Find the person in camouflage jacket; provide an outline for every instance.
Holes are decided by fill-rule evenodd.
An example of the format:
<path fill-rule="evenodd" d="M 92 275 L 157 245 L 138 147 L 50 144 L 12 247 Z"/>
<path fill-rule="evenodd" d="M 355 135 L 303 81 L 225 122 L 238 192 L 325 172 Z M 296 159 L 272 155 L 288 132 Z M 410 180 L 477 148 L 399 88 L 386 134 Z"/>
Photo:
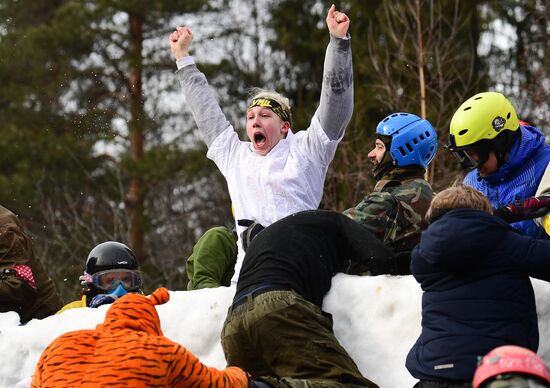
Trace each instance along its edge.
<path fill-rule="evenodd" d="M 421 231 L 427 226 L 424 217 L 433 196 L 433 191 L 430 185 L 424 178 L 426 168 L 433 159 L 437 151 L 437 134 L 430 123 L 413 114 L 399 112 L 389 115 L 379 123 L 376 130 L 377 136 L 374 149 L 369 152 L 368 156 L 374 166 L 373 175 L 378 180 L 372 193 L 368 195 L 356 206 L 343 212 L 370 231 L 395 253 L 394 260 L 374 261 L 370 271 L 373 275 L 385 273 L 392 274 L 410 274 L 410 252 L 419 240 Z"/>

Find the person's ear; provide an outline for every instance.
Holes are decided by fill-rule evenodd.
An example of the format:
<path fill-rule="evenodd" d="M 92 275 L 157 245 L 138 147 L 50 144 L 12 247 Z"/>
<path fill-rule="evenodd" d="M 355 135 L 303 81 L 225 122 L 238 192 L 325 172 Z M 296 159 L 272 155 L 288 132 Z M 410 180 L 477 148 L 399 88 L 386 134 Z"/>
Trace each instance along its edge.
<path fill-rule="evenodd" d="M 281 133 L 286 135 L 288 132 L 290 128 L 290 123 L 288 121 L 284 121 L 282 126 L 281 129 Z"/>

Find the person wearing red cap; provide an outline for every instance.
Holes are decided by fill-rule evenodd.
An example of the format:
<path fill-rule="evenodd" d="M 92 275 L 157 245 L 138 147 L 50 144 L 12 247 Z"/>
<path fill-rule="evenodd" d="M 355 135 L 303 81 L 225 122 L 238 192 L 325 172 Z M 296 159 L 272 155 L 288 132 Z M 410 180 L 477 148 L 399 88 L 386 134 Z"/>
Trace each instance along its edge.
<path fill-rule="evenodd" d="M 497 347 L 484 356 L 475 372 L 473 380 L 473 388 L 539 388 L 550 387 L 550 372 L 542 359 L 530 350 L 522 347 L 511 345 Z"/>

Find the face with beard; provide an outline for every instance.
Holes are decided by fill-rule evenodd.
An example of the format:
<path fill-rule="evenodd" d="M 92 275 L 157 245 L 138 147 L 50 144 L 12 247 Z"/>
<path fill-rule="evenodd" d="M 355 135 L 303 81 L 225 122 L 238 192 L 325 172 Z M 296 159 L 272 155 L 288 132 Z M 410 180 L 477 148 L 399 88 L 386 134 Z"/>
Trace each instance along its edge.
<path fill-rule="evenodd" d="M 386 147 L 384 143 L 381 139 L 376 139 L 374 148 L 368 153 L 368 157 L 375 168 L 381 163 L 383 159 L 386 152 Z"/>
<path fill-rule="evenodd" d="M 378 180 L 393 168 L 394 164 L 389 151 L 391 144 L 391 136 L 378 135 L 374 147 L 368 154 L 369 159 L 373 165 L 373 176 Z"/>

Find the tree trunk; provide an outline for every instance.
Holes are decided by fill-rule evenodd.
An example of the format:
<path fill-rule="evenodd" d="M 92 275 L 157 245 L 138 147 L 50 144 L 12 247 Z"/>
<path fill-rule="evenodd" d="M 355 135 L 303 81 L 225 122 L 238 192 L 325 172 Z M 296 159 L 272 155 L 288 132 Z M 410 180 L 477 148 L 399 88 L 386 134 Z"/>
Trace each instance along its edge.
<path fill-rule="evenodd" d="M 420 106 L 421 115 L 422 119 L 426 119 L 426 92 L 424 70 L 424 52 L 422 34 L 420 0 L 416 0 L 415 5 L 415 14 L 417 30 L 417 40 L 418 50 L 417 55 L 419 78 Z M 435 163 L 432 163 L 426 171 L 425 178 L 428 182 L 433 183 L 429 181 L 433 178 L 433 167 Z"/>
<path fill-rule="evenodd" d="M 136 167 L 138 167 L 143 157 L 144 131 L 144 103 L 142 93 L 142 48 L 143 34 L 142 30 L 143 24 L 143 20 L 141 16 L 130 13 L 129 18 L 130 38 L 129 59 L 130 71 L 129 80 L 130 102 L 130 120 L 128 125 L 130 137 L 131 151 L 131 157 Z M 143 180 L 139 172 L 139 168 L 134 168 L 131 177 L 127 199 L 128 214 L 130 222 L 129 239 L 129 245 L 134 251 L 141 266 L 145 260 L 144 243 L 144 194 L 145 190 Z"/>

